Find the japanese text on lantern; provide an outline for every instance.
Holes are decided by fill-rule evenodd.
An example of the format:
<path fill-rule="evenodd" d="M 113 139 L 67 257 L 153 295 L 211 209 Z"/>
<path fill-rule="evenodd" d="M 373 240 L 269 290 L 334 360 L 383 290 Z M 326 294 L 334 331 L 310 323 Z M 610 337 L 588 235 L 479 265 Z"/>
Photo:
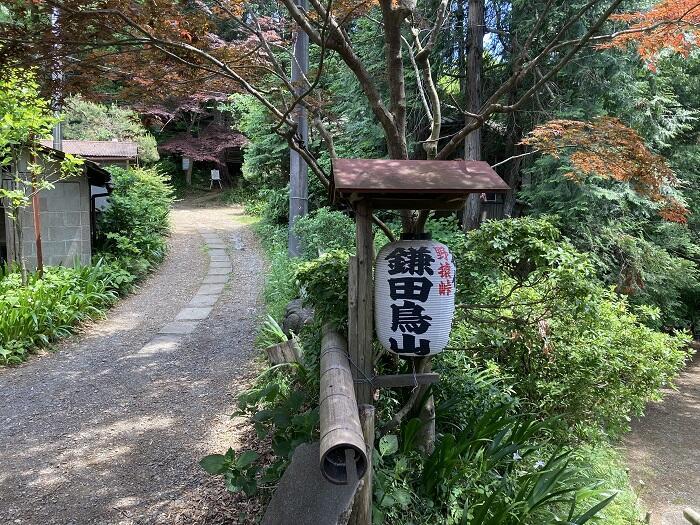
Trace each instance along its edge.
<path fill-rule="evenodd" d="M 430 298 L 434 283 L 428 276 L 435 276 L 435 263 L 440 280 L 436 294 L 443 295 L 452 295 L 452 267 L 449 260 L 449 252 L 442 246 L 433 247 L 434 255 L 428 247 L 397 247 L 384 259 L 388 262 L 389 286 L 389 294 L 392 301 L 391 307 L 391 330 L 396 336 L 389 339 L 391 350 L 397 353 L 424 355 L 431 353 L 430 340 L 418 336 L 426 333 L 431 326 L 432 317 L 426 313 L 425 304 Z M 397 341 L 400 334 L 401 342 Z"/>

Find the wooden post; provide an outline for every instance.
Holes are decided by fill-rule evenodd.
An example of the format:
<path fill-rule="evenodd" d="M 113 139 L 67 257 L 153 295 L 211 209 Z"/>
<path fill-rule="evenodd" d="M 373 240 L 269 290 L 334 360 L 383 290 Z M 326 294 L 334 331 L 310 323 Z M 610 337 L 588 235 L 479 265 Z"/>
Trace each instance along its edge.
<path fill-rule="evenodd" d="M 356 220 L 357 276 L 355 298 L 355 308 L 357 312 L 356 327 L 356 338 L 352 343 L 349 349 L 351 364 L 355 381 L 355 389 L 358 404 L 372 404 L 372 385 L 368 380 L 372 378 L 373 362 L 372 345 L 374 329 L 373 325 L 374 319 L 373 305 L 374 295 L 373 279 L 374 253 L 373 235 L 371 218 L 372 214 L 372 208 L 368 202 L 363 200 L 356 205 Z"/>
<path fill-rule="evenodd" d="M 354 501 L 350 520 L 348 525 L 372 525 L 372 508 L 373 492 L 372 479 L 373 475 L 372 456 L 374 447 L 375 433 L 374 423 L 375 417 L 375 410 L 374 405 L 359 405 L 359 416 L 366 447 L 368 460 L 366 473 L 363 479 Z"/>
<path fill-rule="evenodd" d="M 43 255 L 41 231 L 40 199 L 35 189 L 32 198 L 33 217 L 36 249 L 37 273 L 39 278 L 43 277 Z"/>
<path fill-rule="evenodd" d="M 357 291 L 358 269 L 356 256 L 350 256 L 348 263 L 348 345 L 350 358 L 351 357 L 355 363 L 355 350 L 358 346 L 358 320 Z M 351 364 L 353 378 L 357 378 L 357 371 Z"/>
<path fill-rule="evenodd" d="M 37 274 L 39 278 L 43 278 L 43 253 L 41 233 L 41 223 L 40 200 L 38 193 L 38 182 L 36 174 L 32 169 L 32 184 L 31 186 L 32 196 L 33 219 L 36 250 Z M 36 157 L 32 155 L 31 163 L 36 164 Z M 30 138 L 33 142 L 34 137 Z"/>

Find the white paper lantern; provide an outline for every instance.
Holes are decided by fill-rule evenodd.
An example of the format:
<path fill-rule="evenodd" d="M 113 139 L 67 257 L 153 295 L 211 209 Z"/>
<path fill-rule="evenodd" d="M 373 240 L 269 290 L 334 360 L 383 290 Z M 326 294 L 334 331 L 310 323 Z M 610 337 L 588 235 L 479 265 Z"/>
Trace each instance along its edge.
<path fill-rule="evenodd" d="M 420 240 L 402 240 L 388 244 L 382 248 L 376 260 L 375 275 L 375 327 L 378 339 L 387 350 L 403 356 L 420 356 L 431 355 L 441 352 L 448 343 L 455 306 L 456 271 L 452 255 L 446 245 L 430 240 L 429 235 L 422 235 Z"/>

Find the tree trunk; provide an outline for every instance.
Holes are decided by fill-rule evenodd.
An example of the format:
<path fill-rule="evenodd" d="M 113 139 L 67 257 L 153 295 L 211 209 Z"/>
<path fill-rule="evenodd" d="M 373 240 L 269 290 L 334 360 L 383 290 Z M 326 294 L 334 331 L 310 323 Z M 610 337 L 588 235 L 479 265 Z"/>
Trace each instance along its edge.
<path fill-rule="evenodd" d="M 16 208 L 12 210 L 13 218 L 13 223 L 15 231 L 14 255 L 16 262 L 20 265 L 21 277 L 21 281 L 23 286 L 27 285 L 28 280 L 26 263 L 24 254 L 22 225 L 21 216 L 21 208 Z"/>
<path fill-rule="evenodd" d="M 418 404 L 419 408 L 416 415 L 421 420 L 421 426 L 416 438 L 416 449 L 422 454 L 426 456 L 431 455 L 435 448 L 435 407 L 434 398 L 431 394 L 423 404 Z M 414 358 L 414 365 L 418 373 L 426 373 L 431 371 L 432 357 L 426 357 L 424 358 Z M 419 403 L 424 397 L 430 385 L 423 385 L 419 387 L 417 399 Z"/>
<path fill-rule="evenodd" d="M 481 95 L 484 28 L 484 0 L 469 0 L 468 15 L 468 50 L 466 79 L 467 111 L 471 113 L 478 113 L 481 106 Z M 482 200 L 480 194 L 470 194 L 465 205 L 463 216 L 463 230 L 468 231 L 478 228 L 481 218 L 481 207 Z M 470 133 L 465 139 L 465 160 L 481 160 L 481 127 Z M 466 117 L 467 124 L 471 121 L 471 117 Z"/>

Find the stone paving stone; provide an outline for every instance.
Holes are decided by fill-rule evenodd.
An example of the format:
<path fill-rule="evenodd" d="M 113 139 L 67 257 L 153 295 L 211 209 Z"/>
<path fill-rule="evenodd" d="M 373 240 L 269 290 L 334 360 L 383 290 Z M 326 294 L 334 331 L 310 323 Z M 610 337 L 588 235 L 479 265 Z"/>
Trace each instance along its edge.
<path fill-rule="evenodd" d="M 177 349 L 182 339 L 179 335 L 158 335 L 153 338 L 140 349 L 136 354 L 140 356 L 171 352 Z"/>
<path fill-rule="evenodd" d="M 199 294 L 194 296 L 188 304 L 189 307 L 196 307 L 213 306 L 218 300 L 220 296 L 218 294 L 212 295 L 201 295 Z"/>
<path fill-rule="evenodd" d="M 231 263 L 230 260 L 228 261 L 211 261 L 209 267 L 212 268 L 222 268 L 231 267 Z"/>
<path fill-rule="evenodd" d="M 227 247 L 226 246 L 222 241 L 218 240 L 216 241 L 206 241 L 207 246 L 208 246 L 212 249 L 224 249 Z"/>
<path fill-rule="evenodd" d="M 167 324 L 161 329 L 159 333 L 164 334 L 189 334 L 193 332 L 196 327 L 199 323 L 195 321 L 174 321 Z"/>
<path fill-rule="evenodd" d="M 187 307 L 182 309 L 176 317 L 176 321 L 187 320 L 201 320 L 207 318 L 209 314 L 212 310 L 212 307 Z"/>
<path fill-rule="evenodd" d="M 229 279 L 230 274 L 223 274 L 219 275 L 209 275 L 202 280 L 202 284 L 216 284 L 227 283 Z"/>
<path fill-rule="evenodd" d="M 219 256 L 227 256 L 227 254 L 225 250 L 208 250 L 210 251 L 208 253 L 210 257 Z"/>
<path fill-rule="evenodd" d="M 229 257 L 228 256 L 224 256 L 214 255 L 215 256 L 210 256 L 210 260 L 212 261 L 219 262 L 226 262 L 230 263 L 231 261 Z"/>
<path fill-rule="evenodd" d="M 199 295 L 217 295 L 222 293 L 224 288 L 224 284 L 203 284 L 200 288 L 197 293 Z"/>
<path fill-rule="evenodd" d="M 231 265 L 226 267 L 219 268 L 215 267 L 209 269 L 208 275 L 218 275 L 231 273 L 232 269 Z"/>

